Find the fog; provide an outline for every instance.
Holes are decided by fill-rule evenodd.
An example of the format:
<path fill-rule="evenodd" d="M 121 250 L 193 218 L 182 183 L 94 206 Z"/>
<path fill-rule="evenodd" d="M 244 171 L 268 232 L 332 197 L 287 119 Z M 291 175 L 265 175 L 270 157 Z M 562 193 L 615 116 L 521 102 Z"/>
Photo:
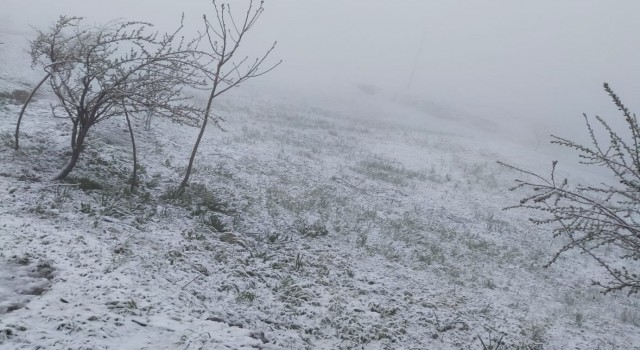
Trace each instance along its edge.
<path fill-rule="evenodd" d="M 391 96 L 410 95 L 475 118 L 492 120 L 503 126 L 503 131 L 545 134 L 552 132 L 571 135 L 582 132 L 575 122 L 583 112 L 618 117 L 602 87 L 603 82 L 609 82 L 633 110 L 640 110 L 640 40 L 637 17 L 640 12 L 640 0 L 566 0 L 515 1 L 511 0 L 412 0 L 390 1 L 366 0 L 265 0 L 266 11 L 246 42 L 246 54 L 255 55 L 268 48 L 275 39 L 279 42 L 273 59 L 284 59 L 283 65 L 262 79 L 263 83 L 304 91 L 309 95 L 342 96 L 349 92 L 359 93 L 354 87 L 361 83 L 374 86 Z M 3 30 L 28 31 L 27 25 L 43 27 L 53 22 L 58 14 L 85 16 L 89 22 L 101 23 L 109 19 L 122 18 L 150 21 L 166 29 L 175 27 L 183 11 L 191 31 L 200 25 L 202 13 L 211 9 L 210 1 L 112 0 L 3 0 L 0 24 Z M 232 7 L 243 10 L 246 1 L 231 0 Z"/>

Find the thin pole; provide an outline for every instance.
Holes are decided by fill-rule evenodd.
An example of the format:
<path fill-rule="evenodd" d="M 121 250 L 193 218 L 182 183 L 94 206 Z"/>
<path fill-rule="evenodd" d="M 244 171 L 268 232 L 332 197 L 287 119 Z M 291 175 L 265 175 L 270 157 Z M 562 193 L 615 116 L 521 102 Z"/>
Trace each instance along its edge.
<path fill-rule="evenodd" d="M 407 86 L 407 90 L 410 90 L 412 85 L 413 80 L 417 69 L 420 57 L 421 57 L 424 46 L 426 40 L 427 32 L 427 28 L 425 27 L 422 37 L 418 52 L 417 52 L 409 79 Z"/>

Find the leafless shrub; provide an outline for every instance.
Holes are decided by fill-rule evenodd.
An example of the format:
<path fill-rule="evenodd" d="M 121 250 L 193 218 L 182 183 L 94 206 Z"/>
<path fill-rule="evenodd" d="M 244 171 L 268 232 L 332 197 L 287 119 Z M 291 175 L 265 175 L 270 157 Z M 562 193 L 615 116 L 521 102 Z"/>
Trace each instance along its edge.
<path fill-rule="evenodd" d="M 201 57 L 197 50 L 198 38 L 187 42 L 179 35 L 182 25 L 172 33 L 160 34 L 154 30 L 152 24 L 141 22 L 113 22 L 100 27 L 81 26 L 81 18 L 60 17 L 57 25 L 47 32 L 38 32 L 35 40 L 31 41 L 31 54 L 34 64 L 42 67 L 48 76 L 47 80 L 58 101 L 51 109 L 56 117 L 66 118 L 70 121 L 71 135 L 71 157 L 54 179 L 63 180 L 73 169 L 79 159 L 91 128 L 102 121 L 115 117 L 152 111 L 156 116 L 163 116 L 180 123 L 197 124 L 198 109 L 189 103 L 182 91 L 185 86 L 199 87 L 202 83 Z"/>
<path fill-rule="evenodd" d="M 530 220 L 539 225 L 552 225 L 554 236 L 567 238 L 567 243 L 555 254 L 547 266 L 555 262 L 561 254 L 570 250 L 577 249 L 591 257 L 608 273 L 609 279 L 605 281 L 593 281 L 595 285 L 602 287 L 604 292 L 625 291 L 631 294 L 640 292 L 640 275 L 637 269 L 640 258 L 640 128 L 636 115 L 631 113 L 606 82 L 604 88 L 616 106 L 622 113 L 630 134 L 626 136 L 613 128 L 605 119 L 596 115 L 595 122 L 585 114 L 583 115 L 591 141 L 588 146 L 560 137 L 552 135 L 553 143 L 572 149 L 578 152 L 582 164 L 606 169 L 613 179 L 608 183 L 603 183 L 597 186 L 573 185 L 566 179 L 557 178 L 556 173 L 557 160 L 553 162 L 549 178 L 504 163 L 500 163 L 534 180 L 516 180 L 517 184 L 512 190 L 524 190 L 528 192 L 518 205 L 510 208 L 523 208 L 539 213 Z M 608 247 L 617 254 L 613 258 L 606 256 L 605 251 Z M 606 138 L 597 136 L 595 126 L 599 126 Z"/>

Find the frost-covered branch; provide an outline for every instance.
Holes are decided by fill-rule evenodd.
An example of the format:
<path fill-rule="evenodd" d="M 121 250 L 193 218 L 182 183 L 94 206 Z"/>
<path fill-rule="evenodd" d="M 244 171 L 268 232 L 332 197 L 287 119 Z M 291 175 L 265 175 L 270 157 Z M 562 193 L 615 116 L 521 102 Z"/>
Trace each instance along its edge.
<path fill-rule="evenodd" d="M 554 161 L 549 177 L 544 177 L 532 172 L 507 164 L 499 163 L 528 177 L 533 180 L 516 180 L 516 185 L 510 190 L 525 190 L 527 194 L 518 205 L 506 209 L 520 208 L 533 211 L 540 214 L 530 219 L 535 225 L 552 225 L 554 237 L 564 237 L 567 241 L 553 257 L 547 266 L 555 262 L 564 253 L 575 248 L 594 259 L 611 278 L 607 281 L 593 281 L 606 292 L 626 290 L 630 295 L 640 291 L 640 129 L 636 116 L 630 112 L 606 82 L 604 88 L 623 115 L 630 133 L 627 137 L 612 128 L 603 118 L 596 116 L 597 124 L 604 130 L 606 138 L 599 138 L 589 117 L 583 115 L 591 141 L 591 145 L 584 145 L 561 137 L 553 136 L 553 143 L 576 150 L 583 164 L 605 168 L 612 177 L 612 181 L 595 186 L 586 186 L 579 184 L 572 186 L 566 178 L 559 182 L 556 178 L 556 161 Z M 613 260 L 603 253 L 603 248 L 613 247 L 616 256 Z"/>

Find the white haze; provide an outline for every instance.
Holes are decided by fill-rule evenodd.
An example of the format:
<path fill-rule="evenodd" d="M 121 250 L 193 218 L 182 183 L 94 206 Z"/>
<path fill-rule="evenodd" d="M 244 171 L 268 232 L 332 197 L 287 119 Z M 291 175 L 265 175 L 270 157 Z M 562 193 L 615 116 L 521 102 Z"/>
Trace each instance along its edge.
<path fill-rule="evenodd" d="M 368 84 L 380 88 L 390 96 L 411 95 L 473 118 L 492 120 L 500 125 L 502 130 L 532 138 L 551 133 L 573 136 L 582 134 L 582 128 L 575 123 L 583 112 L 618 117 L 601 85 L 606 81 L 614 87 L 633 110 L 638 110 L 637 96 L 640 92 L 640 40 L 637 17 L 640 12 L 640 2 L 632 0 L 605 1 L 599 0 L 532 1 L 492 0 L 403 0 L 399 1 L 361 0 L 273 0 L 265 2 L 266 12 L 246 43 L 247 54 L 259 54 L 275 40 L 279 42 L 273 59 L 283 58 L 284 64 L 261 81 L 266 85 L 291 88 L 313 95 L 345 97 L 348 92 L 357 93 L 356 84 Z M 102 23 L 115 17 L 150 21 L 167 30 L 176 26 L 183 11 L 190 30 L 198 30 L 202 13 L 212 9 L 208 0 L 169 1 L 147 0 L 56 0 L 3 0 L 0 26 L 21 32 L 29 30 L 27 24 L 42 28 L 53 22 L 58 14 L 85 16 L 91 22 Z M 230 0 L 231 5 L 238 10 L 243 9 L 247 1 Z"/>

